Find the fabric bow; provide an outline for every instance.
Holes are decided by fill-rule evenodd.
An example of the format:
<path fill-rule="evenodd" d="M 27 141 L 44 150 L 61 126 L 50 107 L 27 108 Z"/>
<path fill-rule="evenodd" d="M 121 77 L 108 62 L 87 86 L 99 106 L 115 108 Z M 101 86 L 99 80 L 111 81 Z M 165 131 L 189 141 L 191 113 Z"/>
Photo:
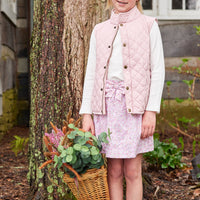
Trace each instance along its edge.
<path fill-rule="evenodd" d="M 119 101 L 121 101 L 122 95 L 125 94 L 125 90 L 124 81 L 119 81 L 107 80 L 106 82 L 105 95 L 106 97 L 110 97 L 114 98 Z"/>

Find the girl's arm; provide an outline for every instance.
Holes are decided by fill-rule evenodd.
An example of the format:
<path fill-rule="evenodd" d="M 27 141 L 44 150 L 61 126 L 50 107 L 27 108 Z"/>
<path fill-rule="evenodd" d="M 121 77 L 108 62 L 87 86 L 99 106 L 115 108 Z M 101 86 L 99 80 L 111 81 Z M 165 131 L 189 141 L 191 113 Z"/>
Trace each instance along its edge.
<path fill-rule="evenodd" d="M 82 123 L 83 129 L 87 131 L 91 131 L 93 135 L 95 134 L 94 131 L 94 126 L 93 121 L 91 116 L 92 112 L 91 105 L 92 94 L 94 82 L 95 75 L 96 61 L 96 42 L 94 30 L 93 31 L 91 35 L 89 52 L 87 66 L 84 82 L 83 94 L 82 101 L 81 110 L 80 108 L 79 114 L 81 114 L 83 115 L 83 119 Z"/>
<path fill-rule="evenodd" d="M 160 106 L 162 94 L 164 83 L 165 69 L 164 58 L 162 42 L 160 31 L 157 22 L 155 21 L 152 27 L 150 34 L 150 38 L 151 48 L 150 47 L 151 53 L 151 81 L 149 98 L 145 113 L 144 112 L 142 123 L 142 131 L 141 138 L 145 138 L 149 136 L 152 136 L 155 130 L 156 122 L 156 113 L 160 113 Z"/>

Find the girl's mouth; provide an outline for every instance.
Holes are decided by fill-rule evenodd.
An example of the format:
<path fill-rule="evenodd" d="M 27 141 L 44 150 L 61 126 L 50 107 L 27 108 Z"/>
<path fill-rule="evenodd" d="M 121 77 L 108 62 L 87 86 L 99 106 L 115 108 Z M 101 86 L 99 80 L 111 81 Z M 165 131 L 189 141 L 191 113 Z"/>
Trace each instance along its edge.
<path fill-rule="evenodd" d="M 128 2 L 122 2 L 117 0 L 118 3 L 123 4 L 128 4 Z"/>

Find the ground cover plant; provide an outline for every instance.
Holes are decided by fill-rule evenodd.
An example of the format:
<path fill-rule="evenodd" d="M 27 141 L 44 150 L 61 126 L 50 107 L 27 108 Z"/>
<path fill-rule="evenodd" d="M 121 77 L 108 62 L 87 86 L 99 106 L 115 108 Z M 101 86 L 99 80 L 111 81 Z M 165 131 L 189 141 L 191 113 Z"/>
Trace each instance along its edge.
<path fill-rule="evenodd" d="M 160 168 L 165 169 L 169 168 L 168 169 L 182 168 L 186 165 L 181 161 L 182 157 L 182 153 L 184 146 L 183 144 L 181 148 L 178 148 L 176 144 L 175 144 L 169 139 L 168 138 L 167 142 L 163 142 L 159 141 L 159 135 L 157 134 L 158 135 L 154 137 L 154 151 L 144 154 L 144 159 L 145 157 L 146 161 L 150 163 L 150 164 L 158 169 Z M 182 143 L 182 139 L 180 139 L 181 141 Z"/>

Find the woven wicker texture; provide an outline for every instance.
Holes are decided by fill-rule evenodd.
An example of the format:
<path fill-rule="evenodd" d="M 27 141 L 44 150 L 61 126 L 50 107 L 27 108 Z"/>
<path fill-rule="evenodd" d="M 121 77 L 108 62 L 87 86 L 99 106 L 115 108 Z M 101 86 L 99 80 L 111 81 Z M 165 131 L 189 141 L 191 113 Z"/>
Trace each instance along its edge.
<path fill-rule="evenodd" d="M 77 199 L 78 200 L 110 200 L 109 193 L 108 185 L 107 180 L 107 170 L 106 168 L 102 168 L 100 169 L 91 169 L 81 176 L 81 181 L 76 181 L 79 183 L 77 184 L 75 183 L 75 179 L 70 177 L 68 174 L 64 174 L 63 179 L 64 181 L 68 186 L 71 190 L 74 195 Z"/>

